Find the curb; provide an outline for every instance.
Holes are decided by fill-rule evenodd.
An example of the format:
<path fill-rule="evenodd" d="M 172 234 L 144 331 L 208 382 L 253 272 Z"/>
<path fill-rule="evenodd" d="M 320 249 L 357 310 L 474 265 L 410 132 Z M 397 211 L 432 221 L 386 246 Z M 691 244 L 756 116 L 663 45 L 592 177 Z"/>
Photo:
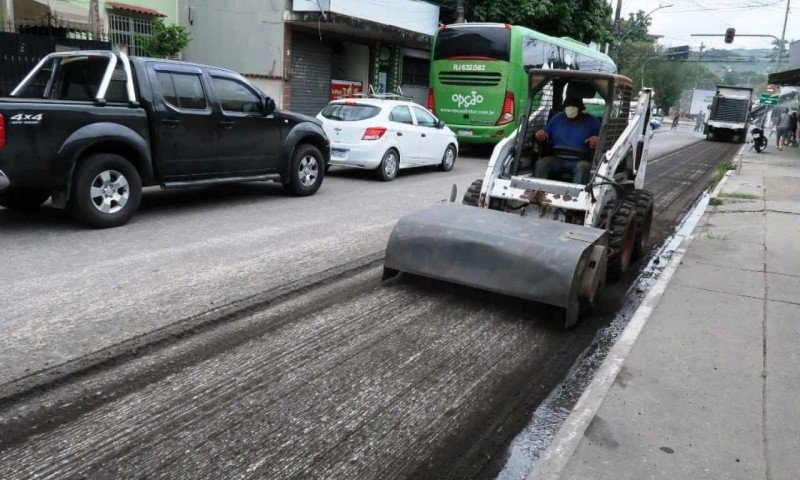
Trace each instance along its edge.
<path fill-rule="evenodd" d="M 733 171 L 728 171 L 717 185 L 713 192 L 704 194 L 684 218 L 672 242 L 667 246 L 666 250 L 672 249 L 673 253 L 659 278 L 634 313 L 631 319 L 611 349 L 589 385 L 582 394 L 551 443 L 528 474 L 525 480 L 557 480 L 572 457 L 592 420 L 603 403 L 616 379 L 619 372 L 651 315 L 659 303 L 693 238 L 693 232 L 700 219 L 705 213 L 710 199 L 719 193 Z M 738 157 L 743 153 L 740 149 Z"/>

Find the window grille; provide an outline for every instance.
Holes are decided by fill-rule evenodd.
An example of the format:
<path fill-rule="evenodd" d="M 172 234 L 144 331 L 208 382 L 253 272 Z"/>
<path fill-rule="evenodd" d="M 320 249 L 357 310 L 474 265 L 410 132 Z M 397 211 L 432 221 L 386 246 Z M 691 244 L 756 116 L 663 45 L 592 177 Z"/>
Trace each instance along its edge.
<path fill-rule="evenodd" d="M 139 56 L 144 54 L 140 44 L 139 36 L 152 36 L 153 32 L 153 24 L 152 20 L 115 14 L 109 14 L 109 32 L 111 43 L 116 46 L 127 48 L 127 54 Z"/>

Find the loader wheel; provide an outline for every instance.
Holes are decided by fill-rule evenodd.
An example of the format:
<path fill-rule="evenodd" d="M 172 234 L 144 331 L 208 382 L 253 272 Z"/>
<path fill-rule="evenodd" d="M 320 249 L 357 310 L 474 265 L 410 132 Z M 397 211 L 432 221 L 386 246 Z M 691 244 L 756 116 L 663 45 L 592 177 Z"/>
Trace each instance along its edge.
<path fill-rule="evenodd" d="M 483 180 L 479 179 L 471 183 L 471 184 L 464 195 L 462 202 L 463 205 L 474 206 L 478 206 L 479 199 Z"/>
<path fill-rule="evenodd" d="M 601 219 L 601 226 L 605 227 L 608 216 L 612 214 L 609 230 L 609 241 L 608 245 L 611 250 L 611 254 L 608 260 L 607 277 L 612 281 L 620 279 L 628 270 L 632 261 L 636 240 L 637 215 L 634 203 L 627 199 L 623 199 L 621 206 L 614 213 L 616 202 L 610 202 L 604 207 Z"/>
<path fill-rule="evenodd" d="M 629 195 L 627 199 L 631 201 L 635 206 L 637 218 L 636 219 L 636 237 L 632 256 L 633 260 L 638 260 L 643 256 L 647 249 L 650 233 L 653 215 L 654 206 L 652 193 L 645 190 L 636 190 Z"/>

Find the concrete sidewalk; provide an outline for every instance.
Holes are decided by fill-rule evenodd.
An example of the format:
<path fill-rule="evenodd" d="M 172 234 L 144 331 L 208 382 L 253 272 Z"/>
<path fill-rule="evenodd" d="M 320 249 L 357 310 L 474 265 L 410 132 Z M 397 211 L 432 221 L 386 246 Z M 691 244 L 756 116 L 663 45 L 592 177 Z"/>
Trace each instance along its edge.
<path fill-rule="evenodd" d="M 682 260 L 621 366 L 605 397 L 595 400 L 600 409 L 580 408 L 591 403 L 592 391 L 587 391 L 569 418 L 584 415 L 589 426 L 583 431 L 568 420 L 528 479 L 793 479 L 800 479 L 800 149 L 786 148 L 781 152 L 771 145 L 763 155 L 743 148 L 738 173 L 731 173 L 695 229 Z"/>

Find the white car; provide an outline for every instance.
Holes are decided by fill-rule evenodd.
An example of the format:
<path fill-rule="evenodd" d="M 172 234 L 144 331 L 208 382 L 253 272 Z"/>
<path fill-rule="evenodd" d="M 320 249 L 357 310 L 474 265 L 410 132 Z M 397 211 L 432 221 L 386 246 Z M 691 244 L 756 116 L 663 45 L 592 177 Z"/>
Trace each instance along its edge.
<path fill-rule="evenodd" d="M 436 165 L 443 171 L 451 171 L 458 156 L 458 144 L 455 134 L 425 108 L 411 101 L 393 98 L 367 97 L 332 101 L 316 116 L 323 123 L 323 128 L 331 143 L 330 165 L 354 167 L 375 170 L 378 178 L 390 182 L 402 168 Z"/>

